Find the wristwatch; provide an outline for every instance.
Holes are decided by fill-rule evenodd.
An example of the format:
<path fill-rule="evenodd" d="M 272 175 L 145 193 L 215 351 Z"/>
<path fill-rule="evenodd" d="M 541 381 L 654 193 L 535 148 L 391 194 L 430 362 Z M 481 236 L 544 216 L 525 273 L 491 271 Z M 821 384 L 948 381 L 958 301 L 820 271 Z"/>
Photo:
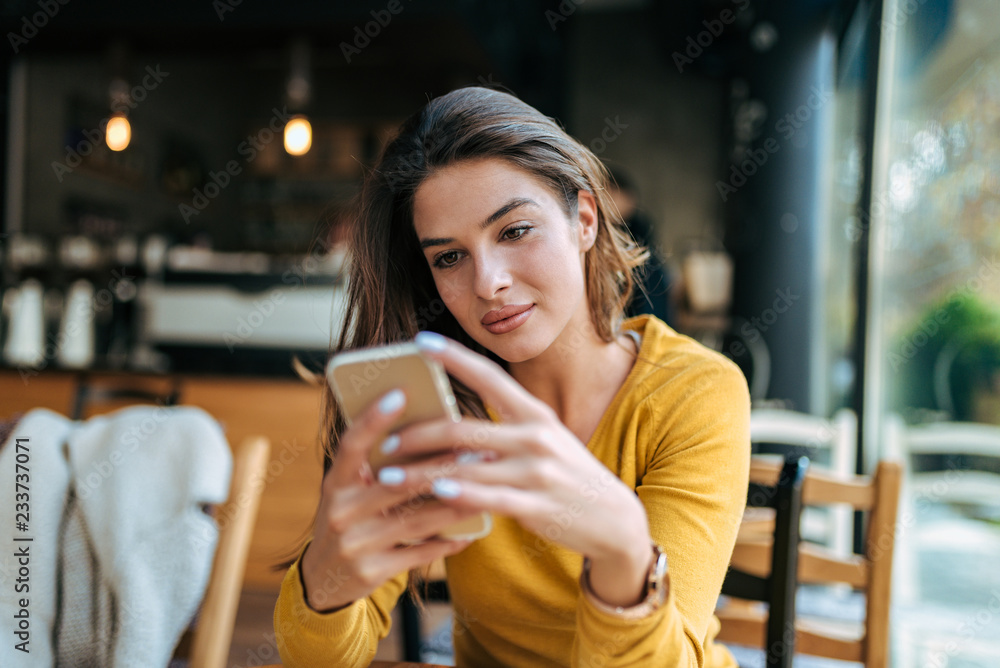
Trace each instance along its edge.
<path fill-rule="evenodd" d="M 669 577 L 667 555 L 659 545 L 651 542 L 653 556 L 647 575 L 644 599 L 637 604 L 629 607 L 609 605 L 600 599 L 593 591 L 589 583 L 590 561 L 588 557 L 584 558 L 580 581 L 580 585 L 585 597 L 598 609 L 608 614 L 627 619 L 637 619 L 646 617 L 662 607 L 666 599 L 669 588 Z"/>

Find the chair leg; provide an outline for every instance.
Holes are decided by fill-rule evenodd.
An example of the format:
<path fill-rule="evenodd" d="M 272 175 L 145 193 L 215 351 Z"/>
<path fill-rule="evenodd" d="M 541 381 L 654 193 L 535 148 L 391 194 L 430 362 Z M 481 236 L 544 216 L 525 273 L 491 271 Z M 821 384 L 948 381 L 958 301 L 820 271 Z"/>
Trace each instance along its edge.
<path fill-rule="evenodd" d="M 421 642 L 421 622 L 420 611 L 410 597 L 409 592 L 404 592 L 399 601 L 402 623 L 403 657 L 404 661 L 420 662 L 421 658 L 420 646 Z"/>

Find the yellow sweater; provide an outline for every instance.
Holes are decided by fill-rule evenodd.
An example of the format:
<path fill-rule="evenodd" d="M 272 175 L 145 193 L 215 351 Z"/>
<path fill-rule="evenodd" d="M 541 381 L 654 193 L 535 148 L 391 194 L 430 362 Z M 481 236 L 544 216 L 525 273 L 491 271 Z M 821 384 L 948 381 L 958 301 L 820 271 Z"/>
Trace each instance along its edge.
<path fill-rule="evenodd" d="M 727 649 L 713 642 L 719 626 L 713 611 L 733 548 L 746 497 L 749 465 L 749 399 L 745 381 L 737 367 L 720 355 L 679 334 L 653 316 L 637 316 L 624 324 L 642 336 L 639 358 L 587 444 L 591 452 L 637 493 L 646 509 L 652 538 L 668 552 L 670 587 L 665 607 L 642 620 L 625 620 L 610 616 L 591 605 L 579 590 L 582 556 L 520 527 L 514 520 L 495 515 L 493 532 L 445 562 L 454 611 L 453 637 L 458 667 L 627 666 L 736 667 Z M 306 606 L 297 562 L 284 578 L 274 617 L 278 648 L 285 666 L 367 666 L 390 625 L 390 613 L 406 585 L 407 573 L 398 574 L 362 600 L 334 613 L 320 614 Z M 601 484 L 591 484 L 581 490 L 581 501 L 599 501 Z M 554 517 L 548 536 L 557 540 L 562 518 Z"/>

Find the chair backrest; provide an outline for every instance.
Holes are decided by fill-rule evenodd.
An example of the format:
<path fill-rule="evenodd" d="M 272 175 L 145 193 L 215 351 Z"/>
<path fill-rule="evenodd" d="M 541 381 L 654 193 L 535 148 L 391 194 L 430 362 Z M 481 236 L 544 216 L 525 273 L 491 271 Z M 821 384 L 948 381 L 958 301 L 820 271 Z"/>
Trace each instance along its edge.
<path fill-rule="evenodd" d="M 830 419 L 794 411 L 778 409 L 753 409 L 751 413 L 750 430 L 752 444 L 766 443 L 793 446 L 789 454 L 804 455 L 815 461 L 819 452 L 829 452 L 830 470 L 843 477 L 853 476 L 856 470 L 856 442 L 857 422 L 855 414 L 849 409 L 841 409 Z M 829 508 L 829 520 L 821 529 L 826 543 L 838 554 L 846 556 L 852 552 L 853 534 L 853 519 L 849 507 Z M 810 511 L 807 511 L 807 524 L 812 525 L 809 521 Z"/>
<path fill-rule="evenodd" d="M 743 599 L 768 603 L 765 646 L 767 668 L 791 668 L 794 651 L 794 635 L 786 636 L 786 629 L 792 628 L 795 617 L 799 539 L 799 528 L 802 506 L 803 483 L 809 463 L 806 457 L 788 457 L 777 480 L 772 484 L 751 481 L 746 502 L 749 508 L 768 508 L 773 510 L 770 559 L 766 574 L 755 574 L 734 564 L 728 571 L 722 587 L 722 594 Z M 730 616 L 727 630 L 732 641 L 746 644 L 759 630 L 753 623 L 740 629 L 738 618 Z"/>
<path fill-rule="evenodd" d="M 905 454 L 961 454 L 1000 458 L 1000 426 L 968 422 L 939 422 L 906 426 L 898 415 L 892 415 L 889 423 L 900 432 Z"/>
<path fill-rule="evenodd" d="M 888 665 L 889 615 L 893 556 L 901 474 L 900 464 L 890 461 L 881 461 L 873 476 L 852 476 L 846 479 L 812 466 L 806 475 L 802 493 L 803 506 L 816 506 L 843 503 L 869 514 L 864 554 L 842 557 L 820 546 L 806 542 L 800 542 L 797 569 L 797 584 L 845 584 L 864 593 L 866 598 L 866 619 L 858 633 L 846 634 L 844 628 L 829 629 L 819 624 L 796 618 L 794 624 L 794 650 L 799 653 L 862 663 L 869 668 L 884 668 Z M 742 526 L 731 563 L 732 568 L 761 577 L 768 577 L 772 569 L 775 523 L 770 521 L 770 533 L 764 528 L 769 522 L 758 519 Z M 718 637 L 721 641 L 760 646 L 765 641 L 766 615 L 760 611 L 749 613 L 744 608 L 731 612 L 725 606 L 716 612 L 723 626 Z M 752 460 L 750 478 L 753 483 L 776 485 L 783 467 L 780 459 L 755 456 Z M 733 627 L 740 631 L 735 638 Z"/>
<path fill-rule="evenodd" d="M 165 376 L 161 378 L 136 377 L 129 374 L 92 374 L 82 371 L 78 376 L 72 404 L 70 408 L 69 417 L 76 420 L 84 419 L 94 413 L 104 413 L 130 404 L 145 403 L 167 406 L 177 405 L 180 401 L 182 386 L 180 376 Z"/>
<path fill-rule="evenodd" d="M 175 658 L 188 658 L 190 668 L 225 668 L 227 662 L 251 539 L 257 514 L 270 452 L 270 443 L 265 437 L 248 437 L 236 451 L 228 501 L 216 507 L 214 515 L 219 525 L 218 540 L 212 570 L 195 627 L 182 638 L 175 653 Z"/>
<path fill-rule="evenodd" d="M 753 409 L 751 413 L 750 431 L 752 443 L 774 443 L 800 447 L 816 451 L 825 450 L 830 452 L 831 470 L 842 475 L 853 475 L 855 471 L 857 418 L 850 409 L 841 409 L 830 419 L 784 409 Z"/>
<path fill-rule="evenodd" d="M 908 496 L 928 496 L 938 501 L 977 505 L 1000 504 L 1000 472 L 995 472 L 957 468 L 950 464 L 945 464 L 943 470 L 916 473 L 912 470 L 913 455 L 943 455 L 947 457 L 970 456 L 1000 460 L 1000 426 L 965 422 L 940 422 L 907 426 L 899 415 L 889 415 L 886 421 L 885 438 L 888 450 L 894 458 L 902 461 L 906 472 L 906 482 L 911 487 Z"/>
<path fill-rule="evenodd" d="M 174 658 L 188 659 L 190 668 L 225 668 L 227 662 L 251 539 L 258 512 L 270 451 L 270 442 L 260 435 L 245 439 L 235 450 L 228 500 L 212 509 L 219 529 L 212 569 L 195 625 L 182 636 L 174 653 Z M 178 376 L 149 379 L 137 379 L 127 375 L 92 375 L 85 372 L 79 376 L 71 410 L 72 419 L 82 419 L 93 413 L 103 413 L 129 404 L 144 403 L 172 406 L 179 402 L 182 385 Z"/>

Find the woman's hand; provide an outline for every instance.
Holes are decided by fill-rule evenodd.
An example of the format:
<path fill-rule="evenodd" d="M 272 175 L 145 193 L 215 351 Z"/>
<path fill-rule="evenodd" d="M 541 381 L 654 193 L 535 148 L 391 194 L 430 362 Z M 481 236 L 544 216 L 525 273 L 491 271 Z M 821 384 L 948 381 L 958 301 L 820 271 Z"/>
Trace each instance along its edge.
<path fill-rule="evenodd" d="M 572 432 L 561 423 L 552 409 L 529 393 L 495 363 L 446 338 L 422 333 L 416 340 L 425 353 L 443 363 L 447 371 L 475 391 L 500 418 L 501 423 L 467 418 L 455 423 L 440 419 L 402 429 L 397 454 L 404 455 L 439 452 L 448 443 L 458 452 L 457 464 L 453 455 L 431 457 L 390 471 L 382 470 L 380 478 L 386 488 L 411 492 L 432 481 L 434 494 L 452 509 L 491 511 L 512 517 L 532 532 L 592 558 L 592 585 L 601 598 L 612 604 L 631 605 L 640 590 L 651 557 L 646 513 L 636 494 L 595 458 Z M 619 584 L 633 594 L 613 592 Z M 606 581 L 605 592 L 599 591 L 598 580 Z M 623 576 L 615 582 L 615 569 Z"/>
<path fill-rule="evenodd" d="M 402 412 L 406 398 L 401 390 L 394 390 L 366 409 L 342 435 L 338 453 L 323 480 L 322 493 L 312 539 L 301 560 L 301 569 L 307 600 L 312 608 L 319 611 L 333 611 L 365 596 L 396 574 L 460 551 L 469 541 L 433 540 L 420 545 L 400 546 L 401 541 L 420 540 L 437 533 L 454 522 L 476 515 L 479 511 L 424 502 L 417 511 L 400 514 L 400 505 L 427 491 L 374 484 L 368 462 L 371 450 L 383 442 L 394 419 Z"/>

